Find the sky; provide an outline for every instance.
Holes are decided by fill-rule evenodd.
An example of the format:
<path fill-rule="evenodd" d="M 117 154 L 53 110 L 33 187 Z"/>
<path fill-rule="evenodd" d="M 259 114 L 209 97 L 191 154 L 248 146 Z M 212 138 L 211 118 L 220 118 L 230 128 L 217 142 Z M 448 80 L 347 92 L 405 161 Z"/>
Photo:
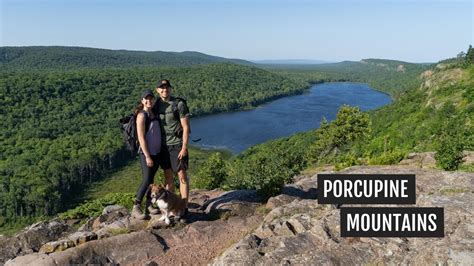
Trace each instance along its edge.
<path fill-rule="evenodd" d="M 355 61 L 367 58 L 393 59 L 411 62 L 434 62 L 454 56 L 468 48 L 469 44 L 473 44 L 473 27 L 474 0 L 268 0 L 173 0 L 128 0 L 0 0 L 0 46 L 26 46 L 49 45 L 72 46 L 149 51 L 196 51 L 217 56 L 250 60 L 303 59 L 334 61 L 351 60 Z"/>

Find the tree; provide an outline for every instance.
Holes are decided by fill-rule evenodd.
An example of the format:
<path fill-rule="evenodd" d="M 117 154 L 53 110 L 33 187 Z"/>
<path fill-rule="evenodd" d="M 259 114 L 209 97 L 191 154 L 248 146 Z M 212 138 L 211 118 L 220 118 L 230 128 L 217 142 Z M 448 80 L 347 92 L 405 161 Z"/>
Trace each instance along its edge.
<path fill-rule="evenodd" d="M 445 170 L 451 171 L 458 170 L 459 166 L 463 161 L 463 152 L 464 146 L 459 137 L 457 136 L 452 137 L 447 135 L 443 135 L 436 151 L 435 158 L 438 166 Z"/>
<path fill-rule="evenodd" d="M 462 51 L 457 55 L 456 60 L 456 64 L 461 65 L 465 63 L 466 61 L 466 53 L 463 51 Z"/>
<path fill-rule="evenodd" d="M 465 59 L 466 65 L 469 65 L 474 64 L 474 48 L 473 50 L 472 45 L 469 45 L 469 47 L 466 54 Z"/>
<path fill-rule="evenodd" d="M 317 163 L 323 160 L 328 161 L 332 158 L 331 154 L 337 153 L 346 145 L 359 139 L 370 136 L 370 122 L 368 114 L 364 113 L 357 107 L 352 107 L 345 105 L 339 109 L 335 120 L 329 123 L 324 119 L 321 123 L 320 128 L 316 130 L 317 140 L 308 148 L 307 158 L 310 163 Z"/>

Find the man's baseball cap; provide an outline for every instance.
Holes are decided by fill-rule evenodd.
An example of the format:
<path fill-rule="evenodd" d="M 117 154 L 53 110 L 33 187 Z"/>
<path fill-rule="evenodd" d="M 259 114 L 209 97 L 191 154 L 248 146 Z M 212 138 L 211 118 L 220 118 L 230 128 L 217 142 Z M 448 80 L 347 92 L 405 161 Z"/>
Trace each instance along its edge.
<path fill-rule="evenodd" d="M 170 87 L 170 88 L 172 87 L 169 81 L 170 80 L 164 79 L 159 82 L 158 83 L 156 88 Z"/>

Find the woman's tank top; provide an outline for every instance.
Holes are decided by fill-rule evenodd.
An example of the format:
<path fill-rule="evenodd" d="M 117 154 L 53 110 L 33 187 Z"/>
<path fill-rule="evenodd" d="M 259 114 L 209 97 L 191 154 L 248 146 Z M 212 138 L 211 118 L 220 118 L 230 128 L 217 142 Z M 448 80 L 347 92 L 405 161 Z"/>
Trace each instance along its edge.
<path fill-rule="evenodd" d="M 156 155 L 160 152 L 161 146 L 161 131 L 159 123 L 159 122 L 156 118 L 152 120 L 151 119 L 149 128 L 146 134 L 146 141 L 150 155 Z"/>

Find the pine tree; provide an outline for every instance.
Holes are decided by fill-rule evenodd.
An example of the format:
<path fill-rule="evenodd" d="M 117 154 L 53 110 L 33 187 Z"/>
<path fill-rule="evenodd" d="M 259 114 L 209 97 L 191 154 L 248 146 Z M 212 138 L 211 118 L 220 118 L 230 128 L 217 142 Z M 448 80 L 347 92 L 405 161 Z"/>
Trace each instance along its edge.
<path fill-rule="evenodd" d="M 466 65 L 470 65 L 474 63 L 474 48 L 473 50 L 472 45 L 469 45 L 469 47 L 466 54 Z"/>

